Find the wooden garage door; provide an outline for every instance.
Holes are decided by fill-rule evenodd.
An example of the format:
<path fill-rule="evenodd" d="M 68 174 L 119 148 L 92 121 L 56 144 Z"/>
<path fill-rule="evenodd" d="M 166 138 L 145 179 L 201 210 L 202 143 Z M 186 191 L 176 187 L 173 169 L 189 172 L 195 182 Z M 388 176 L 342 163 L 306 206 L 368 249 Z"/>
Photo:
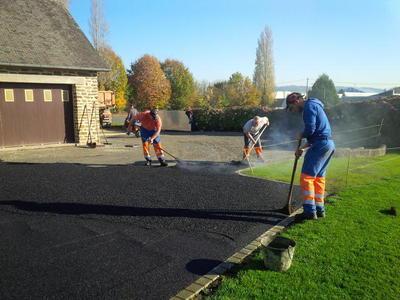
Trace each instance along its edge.
<path fill-rule="evenodd" d="M 73 113 L 71 86 L 67 85 L 38 84 L 0 83 L 0 147 L 9 146 L 74 142 Z"/>

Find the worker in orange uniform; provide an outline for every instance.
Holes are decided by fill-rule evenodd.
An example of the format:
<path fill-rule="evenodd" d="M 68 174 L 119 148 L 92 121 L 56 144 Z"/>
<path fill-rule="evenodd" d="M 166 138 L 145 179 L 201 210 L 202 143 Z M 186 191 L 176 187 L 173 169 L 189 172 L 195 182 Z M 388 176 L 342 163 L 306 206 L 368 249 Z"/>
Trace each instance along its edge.
<path fill-rule="evenodd" d="M 154 150 L 159 161 L 161 166 L 169 166 L 165 160 L 164 155 L 160 142 L 160 134 L 162 126 L 162 121 L 159 115 L 157 109 L 151 109 L 151 110 L 136 114 L 132 120 L 130 124 L 130 128 L 136 125 L 140 124 L 140 130 L 142 142 L 144 157 L 146 161 L 145 164 L 147 166 L 151 166 L 152 162 L 150 152 L 150 144 L 153 144 Z"/>
<path fill-rule="evenodd" d="M 254 147 L 257 157 L 260 162 L 264 162 L 263 153 L 261 142 L 261 137 L 257 140 L 258 136 L 262 131 L 263 128 L 269 126 L 269 121 L 267 117 L 263 117 L 255 116 L 255 117 L 247 121 L 243 127 L 244 141 L 243 156 L 243 160 L 248 158 L 250 149 L 250 142 L 253 143 Z"/>
<path fill-rule="evenodd" d="M 320 217 L 325 217 L 324 197 L 325 193 L 325 177 L 327 168 L 331 158 L 335 150 L 330 124 L 324 110 L 324 106 L 322 102 L 315 98 L 304 99 L 303 95 L 299 93 L 291 93 L 286 97 L 287 110 L 294 112 L 303 112 L 304 130 L 298 138 L 307 138 L 307 143 L 299 148 L 295 153 L 296 157 L 300 157 L 303 153 L 305 149 L 308 149 L 305 155 L 300 181 L 301 190 L 303 198 L 303 207 L 304 211 L 301 219 L 317 219 Z"/>

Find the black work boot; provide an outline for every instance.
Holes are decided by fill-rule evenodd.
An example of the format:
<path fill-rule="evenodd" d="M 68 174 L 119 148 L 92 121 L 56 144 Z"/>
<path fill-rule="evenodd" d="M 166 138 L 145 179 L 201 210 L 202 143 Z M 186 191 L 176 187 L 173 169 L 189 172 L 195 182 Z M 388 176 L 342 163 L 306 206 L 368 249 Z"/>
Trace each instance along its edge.
<path fill-rule="evenodd" d="M 160 160 L 160 165 L 161 167 L 165 167 L 169 165 L 168 164 L 165 160 L 161 160 L 160 158 L 159 162 Z"/>
<path fill-rule="evenodd" d="M 310 213 L 306 213 L 304 212 L 295 216 L 295 222 L 299 223 L 304 221 L 307 220 L 316 220 L 318 219 L 317 214 L 316 212 Z"/>
<path fill-rule="evenodd" d="M 152 161 L 148 159 L 146 159 L 145 166 L 151 166 L 152 165 Z"/>
<path fill-rule="evenodd" d="M 325 211 L 317 211 L 317 217 L 320 218 L 325 218 L 326 216 L 326 215 Z"/>

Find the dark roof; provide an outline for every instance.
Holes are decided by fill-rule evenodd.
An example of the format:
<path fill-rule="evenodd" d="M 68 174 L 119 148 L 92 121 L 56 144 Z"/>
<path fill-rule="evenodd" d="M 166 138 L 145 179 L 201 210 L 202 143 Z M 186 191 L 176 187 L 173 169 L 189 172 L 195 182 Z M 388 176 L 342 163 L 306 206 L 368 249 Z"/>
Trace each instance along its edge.
<path fill-rule="evenodd" d="M 109 69 L 85 36 L 64 6 L 56 1 L 52 0 L 0 0 L 0 66 L 9 66 L 32 67 L 78 70 L 101 71 L 105 71 Z"/>

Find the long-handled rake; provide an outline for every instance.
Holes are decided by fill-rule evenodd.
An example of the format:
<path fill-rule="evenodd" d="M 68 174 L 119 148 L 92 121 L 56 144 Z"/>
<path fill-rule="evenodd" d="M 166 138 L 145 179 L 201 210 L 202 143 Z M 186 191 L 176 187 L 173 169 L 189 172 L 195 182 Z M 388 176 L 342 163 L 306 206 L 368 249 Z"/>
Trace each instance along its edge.
<path fill-rule="evenodd" d="M 94 148 L 96 147 L 96 143 L 93 139 L 91 130 L 93 117 L 94 108 L 95 108 L 93 105 L 92 110 L 90 116 L 90 121 L 87 113 L 87 121 L 89 126 L 89 130 L 87 140 L 87 144 L 90 148 Z"/>
<path fill-rule="evenodd" d="M 103 127 L 100 123 L 100 128 L 104 139 L 103 144 L 106 145 L 111 145 L 113 144 L 109 142 L 104 132 Z"/>
<path fill-rule="evenodd" d="M 160 146 L 158 146 L 160 150 L 161 150 L 166 153 L 170 156 L 175 159 L 177 163 L 183 162 L 181 160 L 169 152 L 165 150 L 165 149 Z"/>
<path fill-rule="evenodd" d="M 296 171 L 299 158 L 296 154 L 292 171 L 292 173 L 290 185 L 289 192 L 287 200 L 287 204 L 284 209 L 285 210 L 287 211 L 289 215 L 294 212 L 291 201 L 292 203 L 293 188 L 293 184 Z M 300 138 L 297 145 L 296 152 L 298 151 L 301 145 L 302 139 Z"/>

